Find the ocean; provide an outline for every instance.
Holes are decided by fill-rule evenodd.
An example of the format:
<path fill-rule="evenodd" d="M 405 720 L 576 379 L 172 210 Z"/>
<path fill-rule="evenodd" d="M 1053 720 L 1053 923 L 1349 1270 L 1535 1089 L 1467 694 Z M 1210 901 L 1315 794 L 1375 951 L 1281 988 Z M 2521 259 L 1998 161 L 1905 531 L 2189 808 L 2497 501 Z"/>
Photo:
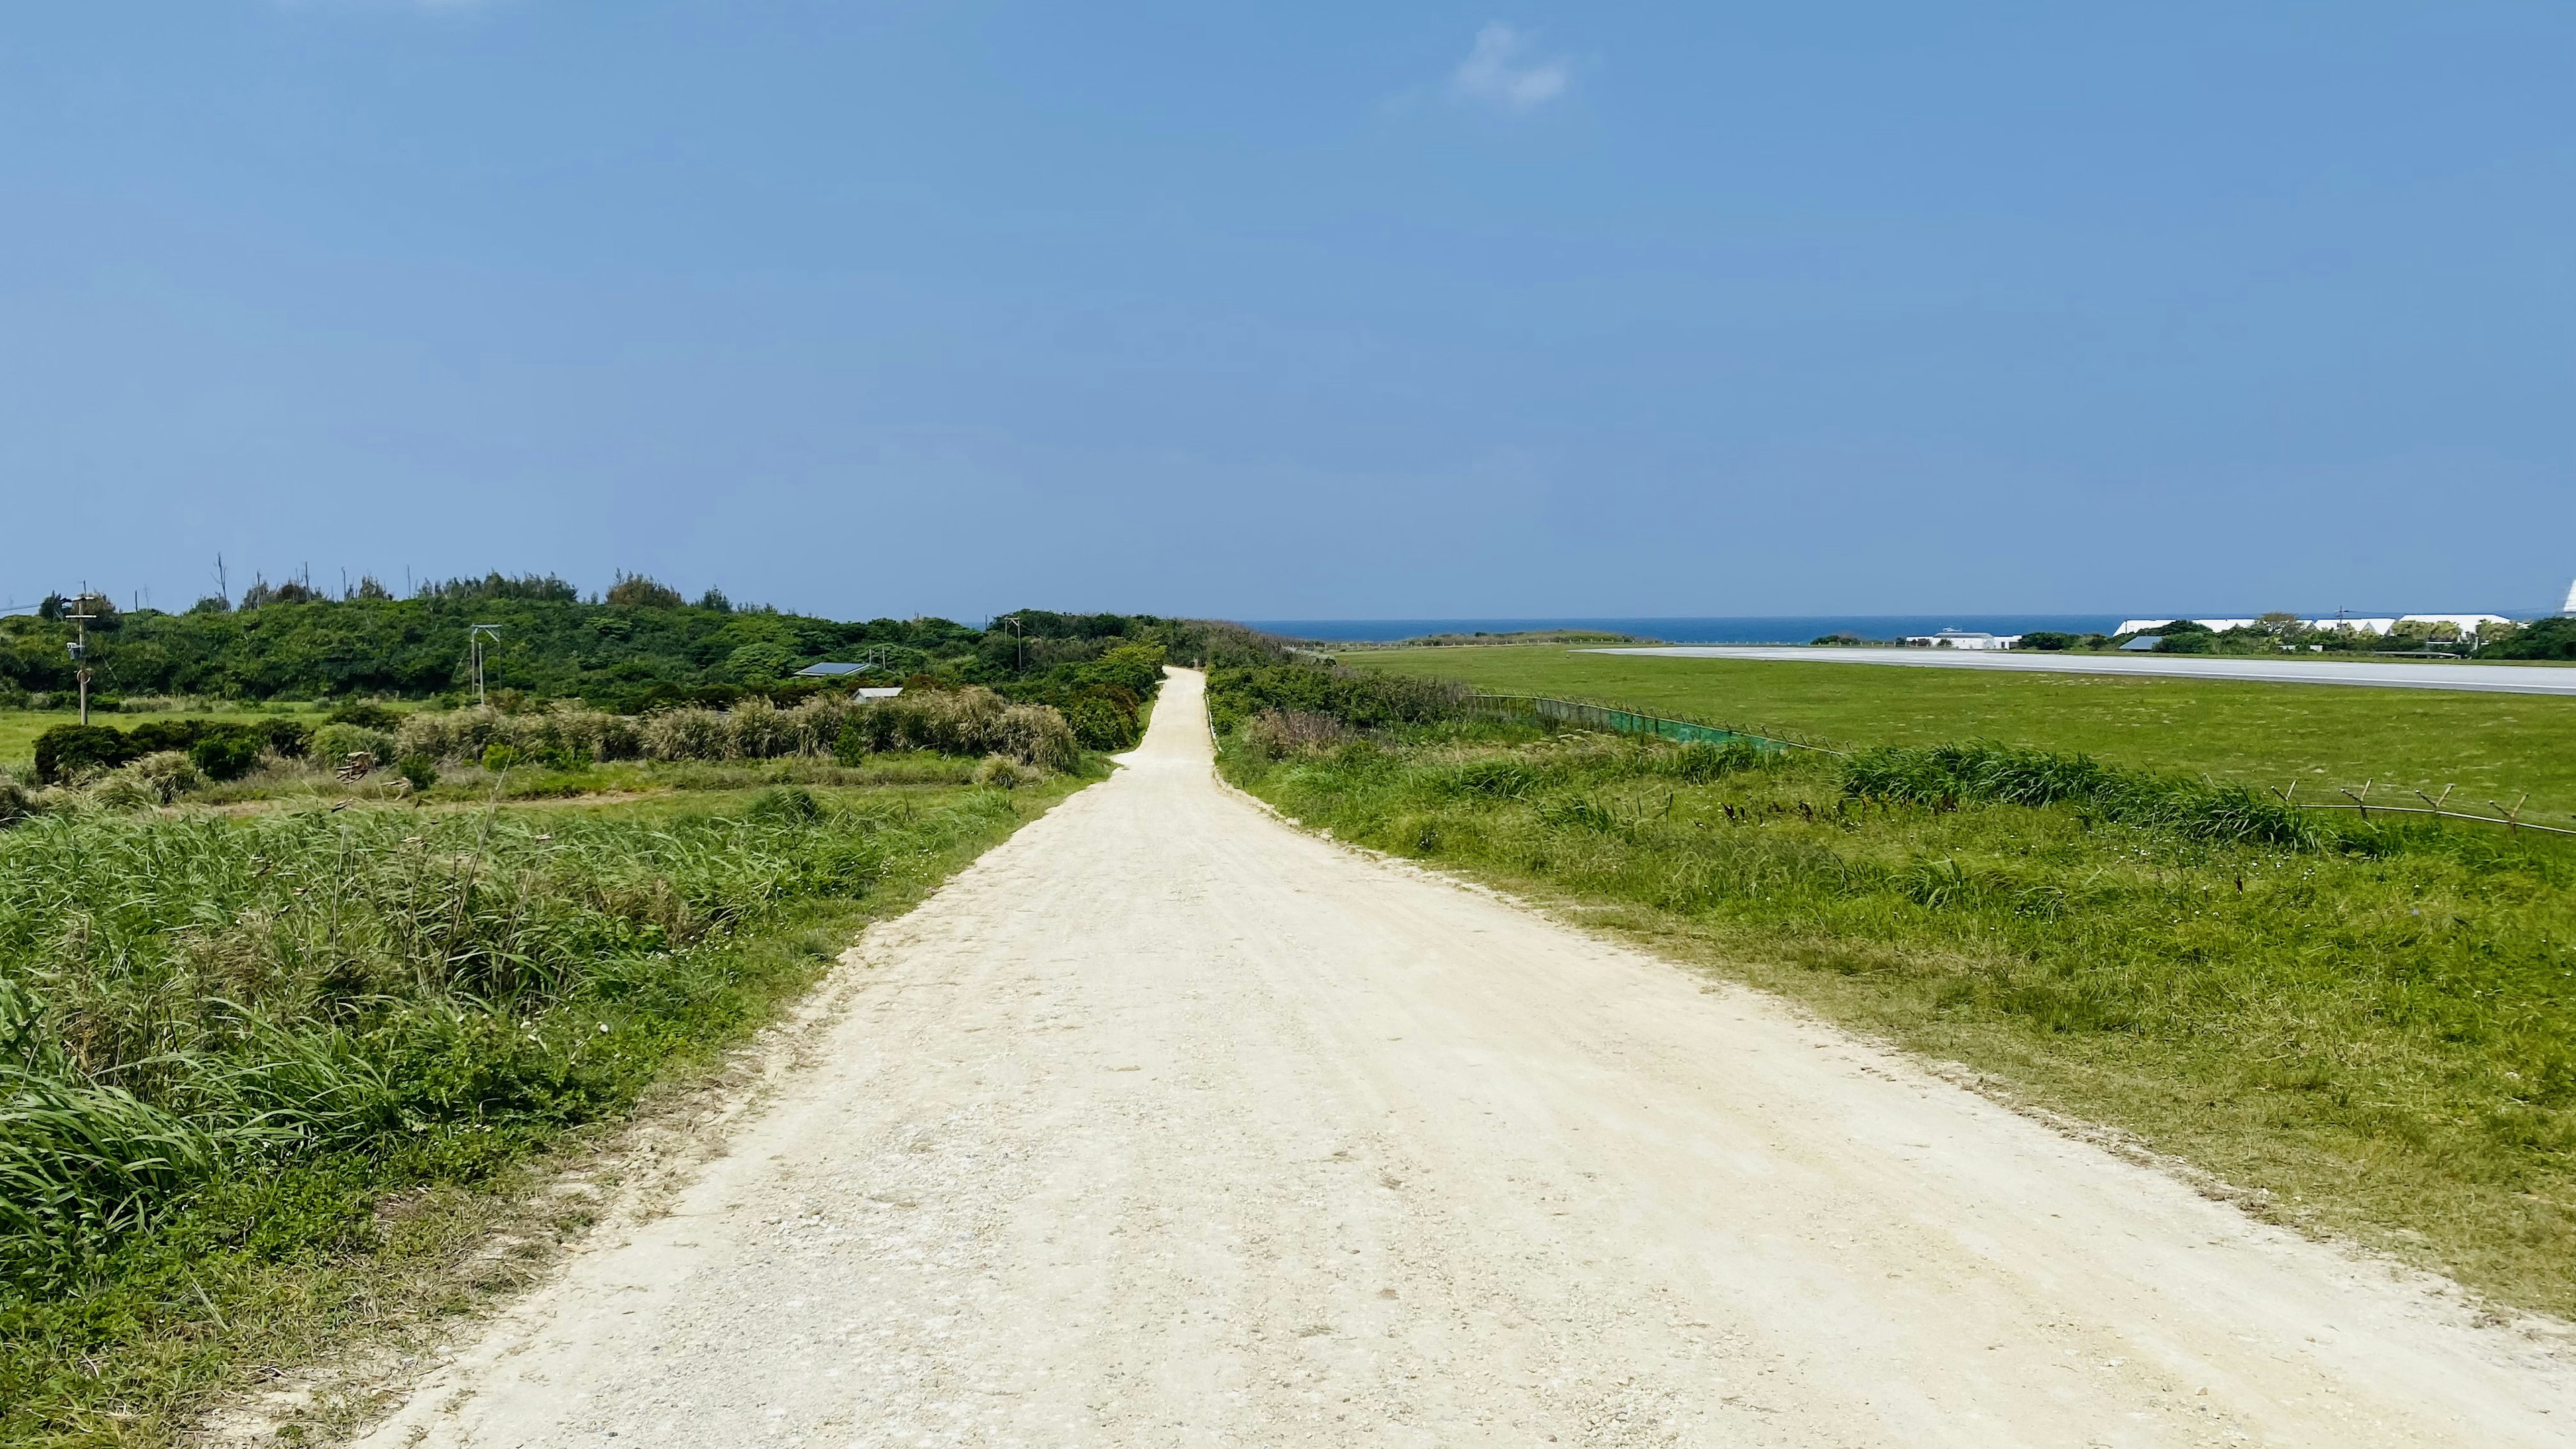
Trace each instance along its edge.
<path fill-rule="evenodd" d="M 1870 639 L 1891 639 L 1949 628 L 2006 635 L 2049 630 L 2074 633 L 2109 632 L 2124 620 L 2122 615 L 1992 615 L 1963 613 L 1939 615 L 1873 616 L 1785 616 L 1681 618 L 1569 618 L 1244 620 L 1248 627 L 1294 638 L 1346 642 L 1381 642 L 1439 634 L 1507 633 L 1578 629 L 1629 634 L 1673 643 L 1804 644 L 1827 634 L 1848 633 Z"/>

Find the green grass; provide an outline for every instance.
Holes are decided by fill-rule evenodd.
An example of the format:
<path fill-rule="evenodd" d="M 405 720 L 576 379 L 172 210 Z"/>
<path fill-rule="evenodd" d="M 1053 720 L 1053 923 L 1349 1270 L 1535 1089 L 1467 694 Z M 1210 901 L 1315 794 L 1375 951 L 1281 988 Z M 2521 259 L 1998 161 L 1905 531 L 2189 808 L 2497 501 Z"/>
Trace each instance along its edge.
<path fill-rule="evenodd" d="M 1991 1075 L 2020 1100 L 2123 1130 L 2236 1186 L 2258 1212 L 2369 1242 L 2443 1269 L 2503 1302 L 2576 1313 L 2576 842 L 2466 826 L 2388 825 L 2263 812 L 2261 796 L 1986 751 L 1906 753 L 1853 761 L 1478 724 L 1399 726 L 1272 760 L 1239 730 L 1221 755 L 1228 775 L 1310 827 L 1581 910 L 1583 921 L 1807 1004 L 1831 1019 Z M 1779 666 L 1822 687 L 1873 671 Z M 1565 686 L 1539 668 L 1518 677 Z"/>
<path fill-rule="evenodd" d="M 349 1348 L 349 1337 L 470 1302 L 462 1270 L 496 1221 L 542 1224 L 525 1164 L 698 1072 L 810 985 L 865 920 L 897 911 L 1085 780 L 1063 776 L 1019 792 L 946 783 L 696 790 L 613 804 L 545 801 L 487 809 L 396 806 L 34 818 L 0 833 L 0 1383 L 0 1443 L 56 1446 L 167 1444 L 212 1397 L 244 1378 Z"/>
<path fill-rule="evenodd" d="M 51 727 L 79 722 L 77 710 L 0 709 L 0 769 L 32 769 L 35 738 Z M 295 718 L 308 725 L 319 725 L 327 715 L 321 707 L 282 704 L 264 708 L 177 712 L 93 713 L 91 722 L 126 729 L 148 721 L 183 719 L 205 719 L 227 721 L 272 718 Z"/>
<path fill-rule="evenodd" d="M 1548 694 L 1631 703 L 1652 710 L 1841 745 L 1930 744 L 1977 738 L 2090 754 L 2120 764 L 2276 788 L 2301 780 L 2300 798 L 2341 799 L 2332 790 L 2375 781 L 2372 800 L 2458 786 L 2451 801 L 2483 812 L 2489 798 L 2510 805 L 2527 790 L 2532 819 L 2576 825 L 2576 699 L 2457 692 L 2136 679 L 1848 664 L 1609 656 L 1543 648 L 1497 647 L 1354 652 L 1344 658 L 1351 666 L 1462 681 L 1486 692 Z"/>

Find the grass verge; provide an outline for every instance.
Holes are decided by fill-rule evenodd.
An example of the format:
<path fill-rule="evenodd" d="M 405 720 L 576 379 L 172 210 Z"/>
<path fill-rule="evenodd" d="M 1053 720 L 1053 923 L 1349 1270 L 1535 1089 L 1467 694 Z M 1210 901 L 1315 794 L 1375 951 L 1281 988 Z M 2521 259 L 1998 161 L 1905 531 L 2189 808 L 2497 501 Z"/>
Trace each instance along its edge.
<path fill-rule="evenodd" d="M 549 802 L 475 812 L 358 808 L 225 818 L 91 815 L 33 820 L 0 835 L 0 1113 L 0 1271 L 0 1442 L 50 1446 L 167 1444 L 218 1394 L 348 1347 L 353 1335 L 467 1307 L 477 1286 L 511 1279 L 514 1259 L 477 1252 L 499 1222 L 526 1236 L 579 1226 L 530 1197 L 533 1161 L 625 1116 L 648 1093 L 696 1078 L 823 973 L 860 924 L 899 911 L 1085 780 L 1065 777 L 1016 791 L 958 786 L 705 792 L 604 806 Z"/>
<path fill-rule="evenodd" d="M 2374 781 L 2373 800 L 2458 786 L 2452 802 L 2483 811 L 2490 797 L 2509 805 L 2529 791 L 2531 818 L 2564 827 L 2576 821 L 2576 699 L 2441 691 L 2145 679 L 1868 665 L 1606 655 L 1532 646 L 1353 651 L 1344 660 L 1355 668 L 1453 680 L 1487 692 L 1548 694 L 1623 702 L 1653 711 L 1843 746 L 1924 745 L 1979 738 L 2094 755 L 2114 763 L 2266 787 L 2303 781 L 2300 798 L 2338 799 L 2333 790 Z"/>
<path fill-rule="evenodd" d="M 1991 748 L 1907 751 L 1851 760 L 1457 723 L 1388 726 L 1365 738 L 1245 722 L 1226 736 L 1220 762 L 1228 777 L 1312 828 L 1584 911 L 1584 921 L 1809 1005 L 1826 1018 L 1998 1078 L 2019 1101 L 2116 1128 L 2241 1188 L 2256 1211 L 2392 1249 L 2519 1307 L 2576 1314 L 2576 866 L 2565 843 L 2470 826 L 2328 824 L 2266 808 L 2261 795 Z"/>

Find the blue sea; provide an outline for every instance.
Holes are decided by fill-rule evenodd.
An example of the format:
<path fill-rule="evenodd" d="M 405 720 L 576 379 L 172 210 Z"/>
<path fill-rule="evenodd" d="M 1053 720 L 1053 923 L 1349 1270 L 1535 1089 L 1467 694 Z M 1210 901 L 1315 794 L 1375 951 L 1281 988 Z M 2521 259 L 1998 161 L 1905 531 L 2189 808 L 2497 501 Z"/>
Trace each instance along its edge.
<path fill-rule="evenodd" d="M 1382 642 L 1440 634 L 1510 633 L 1550 630 L 1598 630 L 1676 643 L 1745 644 L 1804 644 L 1828 634 L 1847 633 L 1870 639 L 1891 639 L 1949 628 L 2007 635 L 2038 631 L 2109 632 L 2125 618 L 2120 615 L 1993 615 L 1961 613 L 1890 616 L 1782 616 L 1686 618 L 1553 618 L 1244 620 L 1248 627 L 1293 638 L 1347 642 Z"/>

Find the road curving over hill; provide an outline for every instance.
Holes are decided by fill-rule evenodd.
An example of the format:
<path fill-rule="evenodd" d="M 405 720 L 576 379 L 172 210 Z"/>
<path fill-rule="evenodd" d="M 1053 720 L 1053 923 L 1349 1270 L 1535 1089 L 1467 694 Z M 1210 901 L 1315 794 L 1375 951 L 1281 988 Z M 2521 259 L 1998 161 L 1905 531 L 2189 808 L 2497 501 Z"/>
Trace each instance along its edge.
<path fill-rule="evenodd" d="M 1715 984 L 1465 888 L 1304 835 L 1213 780 L 1198 675 L 1177 670 L 1129 767 L 1019 833 L 910 916 L 872 930 L 828 986 L 814 1053 L 662 1208 L 619 1223 L 412 1395 L 366 1442 L 378 1446 L 1455 1445 L 2564 1445 L 2576 1441 L 2576 1369 L 2543 1326 L 2482 1325 L 2457 1292 L 2261 1225 L 2166 1176 L 2055 1132 L 1745 989 Z"/>

